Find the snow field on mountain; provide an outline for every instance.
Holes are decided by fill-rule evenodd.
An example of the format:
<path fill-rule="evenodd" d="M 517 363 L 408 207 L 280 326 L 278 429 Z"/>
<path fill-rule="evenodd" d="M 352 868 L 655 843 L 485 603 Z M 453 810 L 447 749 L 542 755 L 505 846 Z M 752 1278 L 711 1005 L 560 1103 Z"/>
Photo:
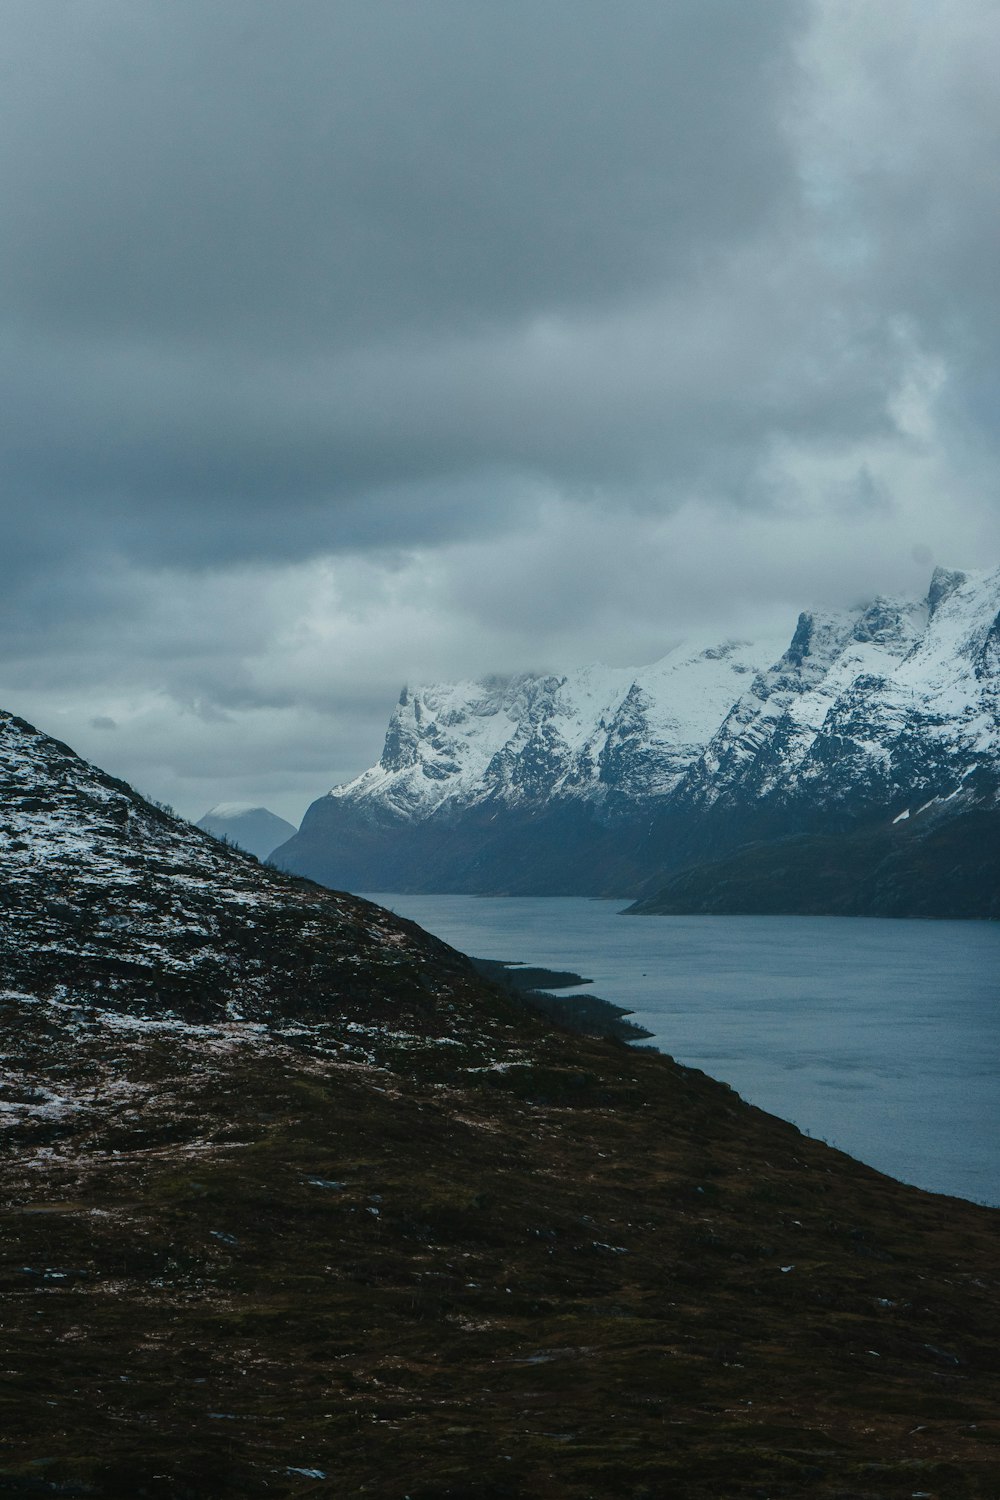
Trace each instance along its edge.
<path fill-rule="evenodd" d="M 611 750 L 627 739 L 632 757 L 649 760 L 645 792 L 664 792 L 674 785 L 706 741 L 745 680 L 763 668 L 780 650 L 780 641 L 759 642 L 684 642 L 650 667 L 639 669 L 590 665 L 560 677 L 532 675 L 405 689 L 388 728 L 385 751 L 378 765 L 330 793 L 331 797 L 382 805 L 403 818 L 424 819 L 445 802 L 471 803 L 493 793 L 514 801 L 525 794 L 517 781 L 519 767 L 538 755 L 544 759 L 549 790 L 557 795 L 596 796 L 602 792 L 602 765 Z"/>

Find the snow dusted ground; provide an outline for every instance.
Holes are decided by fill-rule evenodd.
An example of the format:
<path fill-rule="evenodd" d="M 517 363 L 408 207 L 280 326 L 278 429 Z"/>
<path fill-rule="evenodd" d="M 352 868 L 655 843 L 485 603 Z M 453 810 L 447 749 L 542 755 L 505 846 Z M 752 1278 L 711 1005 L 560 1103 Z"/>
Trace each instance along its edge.
<path fill-rule="evenodd" d="M 504 1019 L 481 1014 L 480 986 L 466 960 L 416 927 L 369 903 L 277 873 L 144 799 L 29 725 L 0 713 L 0 999 L 8 1062 L 33 1032 L 61 1048 L 113 1035 L 113 1045 L 96 1046 L 95 1056 L 112 1056 L 132 1039 L 181 1038 L 212 1046 L 283 1044 L 369 1065 L 385 1052 L 415 1047 L 469 1046 L 476 1066 L 503 1052 Z M 63 1109 L 61 1089 L 41 1079 L 51 1061 L 43 1046 L 36 1057 L 38 1078 L 22 1073 L 19 1092 L 0 1096 L 0 1112 L 24 1117 Z"/>
<path fill-rule="evenodd" d="M 373 904 L 280 874 L 159 808 L 21 720 L 0 713 L 0 1128 L 21 1172 L 38 1173 L 118 1156 L 118 1137 L 149 1142 L 148 1154 L 230 1150 L 229 1103 L 221 1081 L 260 1068 L 269 1076 L 328 1080 L 335 1074 L 390 1095 L 414 1068 L 433 1079 L 440 1065 L 451 1075 L 509 1067 L 530 1054 L 531 1021 L 488 993 L 468 962 L 444 944 Z"/>

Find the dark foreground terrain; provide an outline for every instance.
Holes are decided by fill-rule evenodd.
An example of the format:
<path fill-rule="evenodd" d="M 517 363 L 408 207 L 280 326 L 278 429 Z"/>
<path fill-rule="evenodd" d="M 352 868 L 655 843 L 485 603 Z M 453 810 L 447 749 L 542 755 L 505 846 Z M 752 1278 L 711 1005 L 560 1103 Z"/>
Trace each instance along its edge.
<path fill-rule="evenodd" d="M 629 908 L 633 914 L 757 914 L 830 915 L 1000 920 L 1000 814 L 994 793 L 993 805 L 969 800 L 968 805 L 923 809 L 899 823 L 888 817 L 848 832 L 808 834 L 751 842 L 719 858 L 696 863 L 670 877 Z"/>
<path fill-rule="evenodd" d="M 218 1500 L 310 1496 L 421 1500 L 837 1497 L 842 1500 L 1000 1496 L 1000 1213 L 900 1186 L 742 1102 L 722 1084 L 618 1040 L 560 1032 L 442 943 L 370 904 L 274 873 L 154 807 L 23 722 L 0 714 L 0 1095 L 3 1264 L 0 1273 L 0 1495 Z"/>
<path fill-rule="evenodd" d="M 699 1074 L 614 1042 L 547 1036 L 528 1020 L 515 1026 L 529 1057 L 473 1073 L 459 1046 L 331 1066 L 307 1039 L 101 1033 L 74 1042 L 73 1075 L 94 1085 L 71 1121 L 24 1123 L 8 1143 L 0 1495 L 197 1496 L 551 1497 L 992 1497 L 1000 1493 L 997 1213 L 903 1187 L 806 1138 Z M 49 1068 L 63 1044 L 52 1019 L 39 1020 L 35 1041 Z"/>

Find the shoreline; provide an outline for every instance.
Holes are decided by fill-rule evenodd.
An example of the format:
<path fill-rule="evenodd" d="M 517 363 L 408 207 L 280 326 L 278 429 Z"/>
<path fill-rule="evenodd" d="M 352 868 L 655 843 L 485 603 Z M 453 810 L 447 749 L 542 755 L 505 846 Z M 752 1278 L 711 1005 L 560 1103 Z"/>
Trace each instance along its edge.
<path fill-rule="evenodd" d="M 649 1039 L 654 1033 L 627 1019 L 634 1011 L 593 994 L 553 995 L 550 990 L 573 988 L 593 981 L 572 971 L 554 970 L 517 961 L 485 959 L 470 956 L 470 962 L 481 976 L 498 985 L 522 1004 L 572 1031 L 592 1036 L 611 1037 L 624 1042 L 633 1043 Z"/>

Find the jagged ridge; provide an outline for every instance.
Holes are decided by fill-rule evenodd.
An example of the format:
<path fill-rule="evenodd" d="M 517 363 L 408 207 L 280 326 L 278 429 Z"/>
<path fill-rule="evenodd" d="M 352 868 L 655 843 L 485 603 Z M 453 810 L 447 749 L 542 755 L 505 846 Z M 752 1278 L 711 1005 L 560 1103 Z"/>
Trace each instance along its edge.
<path fill-rule="evenodd" d="M 589 891 L 595 883 L 608 894 L 634 882 L 629 846 L 643 837 L 650 806 L 675 789 L 739 691 L 774 656 L 779 642 L 686 642 L 644 670 L 589 667 L 561 676 L 526 675 L 404 691 L 391 719 L 379 765 L 310 806 L 297 836 L 274 852 L 284 866 L 328 883 L 359 889 Z"/>
<path fill-rule="evenodd" d="M 323 881 L 359 889 L 647 895 L 673 874 L 779 838 L 843 834 L 935 808 L 935 822 L 993 806 L 1000 781 L 997 686 L 1000 657 L 1000 572 L 971 574 L 937 569 L 926 598 L 917 602 L 883 599 L 837 615 L 803 613 L 784 652 L 772 642 L 679 648 L 643 672 L 592 668 L 562 677 L 531 676 L 404 691 L 392 718 L 380 764 L 311 805 L 299 833 L 274 853 L 284 865 Z M 894 906 L 932 913 L 933 860 L 913 861 L 912 896 L 897 889 Z M 969 915 L 991 910 L 991 891 L 978 903 L 972 889 Z"/>

